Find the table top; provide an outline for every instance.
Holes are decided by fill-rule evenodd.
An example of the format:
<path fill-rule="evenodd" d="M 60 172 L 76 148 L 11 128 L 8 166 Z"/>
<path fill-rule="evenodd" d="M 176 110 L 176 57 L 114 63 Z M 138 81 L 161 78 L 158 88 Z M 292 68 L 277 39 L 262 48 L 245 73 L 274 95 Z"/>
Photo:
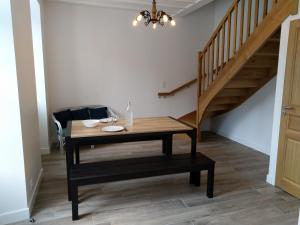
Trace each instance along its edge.
<path fill-rule="evenodd" d="M 115 132 L 106 132 L 102 131 L 103 127 L 111 125 L 110 123 L 99 123 L 98 127 L 91 128 L 87 128 L 83 125 L 82 121 L 72 121 L 71 129 L 70 134 L 71 138 L 97 137 L 105 136 L 124 135 L 134 134 L 155 133 L 169 132 L 171 133 L 191 131 L 193 128 L 178 121 L 170 117 L 152 117 L 150 118 L 134 118 L 134 122 L 132 127 L 127 127 L 127 131 Z M 126 122 L 122 118 L 113 125 L 125 126 Z"/>

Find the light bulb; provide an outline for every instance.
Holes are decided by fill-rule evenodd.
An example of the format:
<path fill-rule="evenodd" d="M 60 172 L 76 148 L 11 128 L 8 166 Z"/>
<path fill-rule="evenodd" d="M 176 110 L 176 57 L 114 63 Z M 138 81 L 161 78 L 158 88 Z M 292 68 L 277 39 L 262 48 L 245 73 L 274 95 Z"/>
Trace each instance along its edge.
<path fill-rule="evenodd" d="M 164 15 L 163 18 L 163 20 L 165 23 L 168 22 L 169 19 L 167 15 Z"/>
<path fill-rule="evenodd" d="M 140 22 L 142 20 L 143 16 L 141 14 L 137 17 L 137 21 Z"/>
<path fill-rule="evenodd" d="M 171 20 L 171 24 L 172 26 L 176 26 L 176 24 L 175 20 Z"/>
<path fill-rule="evenodd" d="M 153 25 L 153 29 L 155 30 L 157 26 L 157 24 L 155 22 Z"/>
<path fill-rule="evenodd" d="M 137 20 L 134 20 L 132 23 L 133 26 L 137 26 L 138 22 Z"/>

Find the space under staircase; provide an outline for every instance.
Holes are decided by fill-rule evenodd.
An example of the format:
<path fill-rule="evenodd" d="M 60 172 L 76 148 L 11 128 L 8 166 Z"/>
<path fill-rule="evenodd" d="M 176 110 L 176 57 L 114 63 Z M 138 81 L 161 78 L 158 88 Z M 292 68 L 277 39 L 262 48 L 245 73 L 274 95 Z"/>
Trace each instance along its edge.
<path fill-rule="evenodd" d="M 231 6 L 204 48 L 199 54 L 198 97 L 198 102 L 197 111 L 188 114 L 179 119 L 198 127 L 205 118 L 213 117 L 227 112 L 239 106 L 275 76 L 277 72 L 280 40 L 280 31 L 282 22 L 290 15 L 296 13 L 298 8 L 298 0 L 235 0 Z"/>

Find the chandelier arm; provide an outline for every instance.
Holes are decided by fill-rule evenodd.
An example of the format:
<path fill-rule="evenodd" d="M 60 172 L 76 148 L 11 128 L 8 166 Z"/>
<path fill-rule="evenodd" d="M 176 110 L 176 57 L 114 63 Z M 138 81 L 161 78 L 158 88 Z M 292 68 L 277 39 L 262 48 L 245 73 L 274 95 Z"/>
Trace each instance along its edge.
<path fill-rule="evenodd" d="M 147 26 L 150 24 L 151 20 L 151 15 L 149 11 L 147 10 L 145 10 L 141 12 L 142 15 L 145 21 L 144 23 L 146 27 Z"/>
<path fill-rule="evenodd" d="M 166 14 L 164 11 L 161 10 L 157 12 L 157 16 L 160 17 L 161 17 Z"/>
<path fill-rule="evenodd" d="M 141 12 L 142 16 L 146 19 L 146 18 L 151 17 L 151 15 L 149 11 L 147 10 L 145 10 Z"/>
<path fill-rule="evenodd" d="M 149 18 L 148 16 L 147 19 L 145 21 L 145 25 L 148 26 L 150 24 L 151 20 L 150 16 Z"/>
<path fill-rule="evenodd" d="M 164 11 L 160 10 L 159 12 L 158 10 L 157 17 L 158 23 L 162 26 L 164 26 L 165 22 L 164 24 L 163 17 L 165 15 L 167 15 Z"/>

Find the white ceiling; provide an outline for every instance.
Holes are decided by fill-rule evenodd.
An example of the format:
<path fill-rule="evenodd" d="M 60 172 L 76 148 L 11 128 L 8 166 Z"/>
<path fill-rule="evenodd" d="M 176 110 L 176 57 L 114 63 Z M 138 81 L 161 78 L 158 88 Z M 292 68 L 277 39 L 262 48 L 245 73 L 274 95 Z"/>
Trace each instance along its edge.
<path fill-rule="evenodd" d="M 67 3 L 80 4 L 93 5 L 102 7 L 117 8 L 122 9 L 141 10 L 146 9 L 151 10 L 152 0 L 47 0 L 50 1 L 64 2 Z M 161 9 L 172 15 L 178 15 L 183 16 L 188 14 L 209 3 L 214 0 L 157 0 L 158 10 Z"/>

